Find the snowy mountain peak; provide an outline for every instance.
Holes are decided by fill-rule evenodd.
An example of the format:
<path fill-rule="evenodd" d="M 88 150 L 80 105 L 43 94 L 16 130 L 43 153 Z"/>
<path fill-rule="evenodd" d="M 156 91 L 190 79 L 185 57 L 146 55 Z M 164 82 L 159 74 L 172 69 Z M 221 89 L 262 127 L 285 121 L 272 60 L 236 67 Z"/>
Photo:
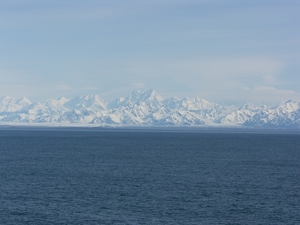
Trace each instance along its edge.
<path fill-rule="evenodd" d="M 183 98 L 180 103 L 181 107 L 182 107 L 189 110 L 200 110 L 198 109 L 205 110 L 209 110 L 213 109 L 216 105 L 215 103 L 211 103 L 206 100 L 199 98 L 191 98 L 193 99 L 187 98 Z"/>
<path fill-rule="evenodd" d="M 35 102 L 23 108 L 22 110 L 29 111 L 45 110 L 47 107 L 43 104 L 39 102 Z"/>
<path fill-rule="evenodd" d="M 17 99 L 16 104 L 27 105 L 31 104 L 32 102 L 25 97 L 21 97 L 23 98 Z"/>
<path fill-rule="evenodd" d="M 65 107 L 69 109 L 73 109 L 82 110 L 82 109 L 95 110 L 106 109 L 106 103 L 97 95 L 86 95 L 88 96 L 84 96 L 76 97 L 70 100 L 64 104 Z"/>
<path fill-rule="evenodd" d="M 0 103 L 4 104 L 8 104 L 12 102 L 15 102 L 16 100 L 16 98 L 8 96 L 4 96 L 0 99 Z"/>
<path fill-rule="evenodd" d="M 297 102 L 291 99 L 288 100 L 284 103 L 288 103 Z"/>
<path fill-rule="evenodd" d="M 297 110 L 299 110 L 300 108 L 300 103 L 292 100 L 290 100 L 278 106 L 278 110 L 279 110 L 284 113 L 285 112 L 291 112 Z"/>
<path fill-rule="evenodd" d="M 13 97 L 7 96 L 5 96 L 1 98 L 0 103 L 0 112 L 3 111 L 10 112 L 14 112 L 19 110 L 26 106 L 30 105 L 31 103 L 28 99 L 24 97 L 19 99 L 17 99 Z"/>
<path fill-rule="evenodd" d="M 116 99 L 112 101 L 111 101 L 107 104 L 107 108 L 111 109 L 120 107 L 121 105 L 122 107 L 122 103 L 125 99 L 121 97 L 121 98 Z"/>
<path fill-rule="evenodd" d="M 152 89 L 145 91 L 142 95 L 144 99 L 154 100 L 157 101 L 163 101 L 163 99 L 157 92 Z"/>
<path fill-rule="evenodd" d="M 143 92 L 142 91 L 140 98 L 138 99 L 140 103 L 141 102 L 145 102 L 148 106 L 153 107 L 158 107 L 162 105 L 163 99 L 158 93 L 151 89 Z"/>
<path fill-rule="evenodd" d="M 257 106 L 249 102 L 242 107 L 224 106 L 199 98 L 200 97 L 179 99 L 175 97 L 164 99 L 156 92 L 153 89 L 144 91 L 135 91 L 125 98 L 119 98 L 106 104 L 98 95 L 89 95 L 77 97 L 70 100 L 63 97 L 56 99 L 50 99 L 42 103 L 37 102 L 32 103 L 25 97 L 18 99 L 7 96 L 0 98 L 0 123 L 9 123 L 14 122 L 29 123 L 80 124 L 90 124 L 128 126 L 169 126 L 173 125 L 178 126 L 236 126 L 300 128 L 300 102 L 290 100 L 283 103 L 276 107 L 262 106 Z"/>
<path fill-rule="evenodd" d="M 70 100 L 64 97 L 61 97 L 57 99 L 58 102 L 62 105 L 63 105 Z"/>
<path fill-rule="evenodd" d="M 255 105 L 255 104 L 248 102 L 247 103 L 243 105 L 240 109 L 243 110 L 241 109 L 246 110 L 256 110 L 260 108 L 260 107 Z"/>
<path fill-rule="evenodd" d="M 62 98 L 58 98 L 60 99 L 50 99 L 44 102 L 44 107 L 45 105 L 48 109 L 48 110 L 56 112 L 63 112 L 68 111 L 66 110 L 68 109 L 63 106 L 67 100 L 68 99 Z"/>
<path fill-rule="evenodd" d="M 173 97 L 163 100 L 163 104 L 165 108 L 170 109 L 176 109 L 174 108 L 178 107 L 178 105 L 180 101 L 177 97 Z"/>
<path fill-rule="evenodd" d="M 149 106 L 150 107 L 157 107 L 162 105 L 163 98 L 156 92 L 154 90 L 150 89 L 150 90 L 143 91 L 137 90 L 132 92 L 129 96 L 124 99 L 119 99 L 112 102 L 111 101 L 110 107 L 114 105 L 116 107 L 121 107 L 130 105 L 141 104 L 143 103 Z"/>
<path fill-rule="evenodd" d="M 128 98 L 129 99 L 133 101 L 139 102 L 138 101 L 155 100 L 162 101 L 163 99 L 157 92 L 152 89 L 144 91 L 137 90 L 139 91 L 133 91 Z"/>

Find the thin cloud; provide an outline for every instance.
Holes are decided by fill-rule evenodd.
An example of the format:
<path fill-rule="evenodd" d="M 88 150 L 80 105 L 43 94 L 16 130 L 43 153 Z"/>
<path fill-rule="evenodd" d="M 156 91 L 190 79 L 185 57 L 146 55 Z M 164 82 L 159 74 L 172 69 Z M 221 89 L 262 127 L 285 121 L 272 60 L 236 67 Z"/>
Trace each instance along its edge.
<path fill-rule="evenodd" d="M 300 93 L 292 90 L 287 90 L 279 89 L 275 87 L 271 86 L 257 86 L 252 90 L 252 94 L 250 98 L 250 100 L 254 101 L 258 101 L 260 98 L 261 102 L 262 102 L 274 104 L 278 104 L 278 103 L 286 101 L 290 99 L 298 101 L 300 101 Z"/>
<path fill-rule="evenodd" d="M 196 0 L 186 1 L 182 0 L 144 1 L 131 0 L 127 1 L 116 0 L 108 1 L 74 1 L 6 0 L 1 2 L 0 15 L 0 47 L 2 51 L 0 66 L 0 94 L 17 93 L 44 99 L 58 95 L 76 96 L 96 92 L 108 98 L 126 96 L 134 89 L 144 89 L 153 88 L 166 97 L 176 96 L 181 97 L 200 97 L 220 103 L 225 102 L 244 102 L 254 99 L 261 100 L 290 98 L 297 97 L 297 80 L 299 72 L 299 63 L 297 23 L 299 19 L 299 5 L 292 1 L 270 3 L 261 1 L 248 2 L 212 0 Z M 272 87 L 276 89 L 261 89 L 257 87 Z"/>

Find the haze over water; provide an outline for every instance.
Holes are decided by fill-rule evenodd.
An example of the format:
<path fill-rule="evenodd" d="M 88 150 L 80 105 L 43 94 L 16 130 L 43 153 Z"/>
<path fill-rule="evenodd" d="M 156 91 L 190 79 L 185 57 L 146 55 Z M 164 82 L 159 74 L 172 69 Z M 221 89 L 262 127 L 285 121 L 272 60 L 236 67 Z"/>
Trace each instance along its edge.
<path fill-rule="evenodd" d="M 299 134 L 271 134 L 170 132 L 110 131 L 24 130 L 0 130 L 0 224 L 11 224 L 295 224 L 300 223 L 300 163 L 299 159 L 300 149 L 300 141 Z"/>

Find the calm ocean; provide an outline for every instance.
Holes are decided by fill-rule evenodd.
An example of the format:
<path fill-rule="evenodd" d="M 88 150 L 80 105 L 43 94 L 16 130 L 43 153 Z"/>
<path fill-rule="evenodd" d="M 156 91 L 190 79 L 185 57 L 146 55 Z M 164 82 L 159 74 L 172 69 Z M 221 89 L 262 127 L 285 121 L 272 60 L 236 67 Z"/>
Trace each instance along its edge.
<path fill-rule="evenodd" d="M 300 224 L 300 134 L 262 134 L 228 133 L 168 132 L 115 131 L 29 130 L 1 130 L 0 138 L 0 224 L 28 224 L 32 225 L 61 224 L 217 224 Z"/>

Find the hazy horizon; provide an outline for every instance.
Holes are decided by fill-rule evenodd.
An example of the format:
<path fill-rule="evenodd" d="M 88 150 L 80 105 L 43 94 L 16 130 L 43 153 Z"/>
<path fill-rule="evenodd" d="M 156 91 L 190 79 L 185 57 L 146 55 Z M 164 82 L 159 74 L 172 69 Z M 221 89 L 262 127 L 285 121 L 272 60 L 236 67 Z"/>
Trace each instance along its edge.
<path fill-rule="evenodd" d="M 78 98 L 84 98 L 92 96 L 96 96 L 100 97 L 104 102 L 108 104 L 111 102 L 122 99 L 126 99 L 126 98 L 131 96 L 136 91 L 140 91 L 143 93 L 145 93 L 149 91 L 155 91 L 161 97 L 165 100 L 170 99 L 174 97 L 180 100 L 191 99 L 199 98 L 203 100 L 205 100 L 211 103 L 216 103 L 220 105 L 229 106 L 241 107 L 248 104 L 253 104 L 257 106 L 261 106 L 266 105 L 272 107 L 276 107 L 287 102 L 292 101 L 296 101 L 293 99 L 284 100 L 282 101 L 277 103 L 259 102 L 252 102 L 248 101 L 246 102 L 242 102 L 239 104 L 220 103 L 211 101 L 208 99 L 201 98 L 198 96 L 187 96 L 180 98 L 176 96 L 165 97 L 161 95 L 153 89 L 142 90 L 140 89 L 138 90 L 134 90 L 127 95 L 125 96 L 121 96 L 110 99 L 108 99 L 102 98 L 102 96 L 96 93 L 94 94 L 87 94 L 75 96 L 68 97 L 64 96 L 54 97 L 50 97 L 46 99 L 42 99 L 38 101 L 36 101 L 33 99 L 29 98 L 26 96 L 10 96 L 8 95 L 0 96 L 0 100 L 4 99 L 5 97 L 14 98 L 17 100 L 22 100 L 20 99 L 25 98 L 33 103 L 37 103 L 38 102 L 42 104 L 43 104 L 49 100 L 59 100 L 63 98 L 64 98 L 68 101 Z"/>

